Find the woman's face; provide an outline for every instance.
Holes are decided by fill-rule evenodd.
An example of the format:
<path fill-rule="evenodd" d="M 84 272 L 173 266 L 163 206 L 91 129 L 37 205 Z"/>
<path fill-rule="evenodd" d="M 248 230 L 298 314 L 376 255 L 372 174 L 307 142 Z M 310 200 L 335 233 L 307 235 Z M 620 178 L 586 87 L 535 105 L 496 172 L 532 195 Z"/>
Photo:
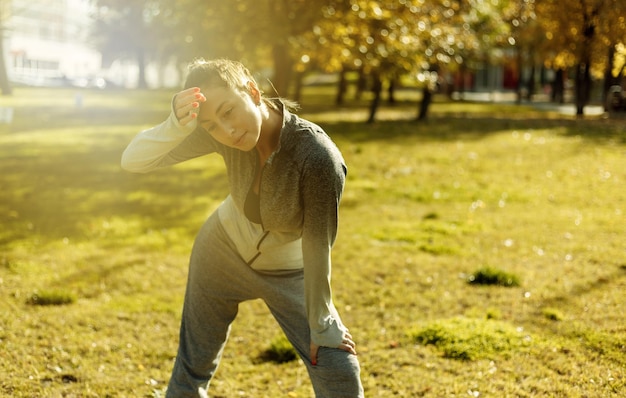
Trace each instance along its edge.
<path fill-rule="evenodd" d="M 205 102 L 201 104 L 198 120 L 199 125 L 205 129 L 213 138 L 224 145 L 244 151 L 249 151 L 254 149 L 259 139 L 262 123 L 261 102 L 260 93 L 252 82 L 248 86 L 249 92 L 222 87 L 202 89 L 202 92 L 206 98 Z"/>

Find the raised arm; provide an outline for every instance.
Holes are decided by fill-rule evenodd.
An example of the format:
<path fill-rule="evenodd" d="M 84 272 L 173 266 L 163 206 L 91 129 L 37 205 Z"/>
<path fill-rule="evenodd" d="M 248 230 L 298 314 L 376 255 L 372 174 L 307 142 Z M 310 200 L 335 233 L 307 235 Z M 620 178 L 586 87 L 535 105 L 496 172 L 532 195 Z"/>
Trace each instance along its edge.
<path fill-rule="evenodd" d="M 169 116 L 163 123 L 139 133 L 129 144 L 122 155 L 121 164 L 124 169 L 133 172 L 147 172 L 157 168 L 174 164 L 208 153 L 212 151 L 207 135 L 197 129 L 197 117 L 201 102 L 206 100 L 199 88 L 195 87 L 181 91 L 175 95 L 172 101 L 172 108 Z"/>

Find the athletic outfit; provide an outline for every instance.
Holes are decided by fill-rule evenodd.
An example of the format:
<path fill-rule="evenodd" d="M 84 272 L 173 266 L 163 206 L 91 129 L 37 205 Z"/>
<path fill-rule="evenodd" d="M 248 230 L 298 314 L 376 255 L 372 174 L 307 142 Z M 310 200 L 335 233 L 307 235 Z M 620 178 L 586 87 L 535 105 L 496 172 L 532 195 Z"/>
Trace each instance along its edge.
<path fill-rule="evenodd" d="M 129 171 L 146 172 L 210 153 L 217 153 L 224 157 L 231 193 L 202 227 L 196 239 L 190 260 L 189 276 L 181 325 L 179 350 L 167 393 L 168 397 L 198 396 L 198 391 L 205 391 L 216 369 L 239 303 L 256 298 L 263 299 L 306 365 L 317 397 L 363 397 L 363 391 L 359 377 L 359 363 L 355 356 L 338 348 L 346 330 L 333 304 L 330 284 L 331 266 L 331 248 L 337 235 L 338 207 L 346 176 L 346 167 L 340 152 L 320 127 L 289 112 L 279 100 L 273 100 L 273 105 L 282 111 L 283 121 L 278 147 L 269 157 L 262 170 L 259 194 L 255 194 L 252 186 L 259 169 L 259 158 L 256 150 L 246 152 L 220 144 L 194 122 L 182 127 L 173 111 L 165 122 L 136 136 L 122 155 L 122 166 Z M 309 350 L 310 340 L 320 346 L 317 364 L 312 366 Z"/>

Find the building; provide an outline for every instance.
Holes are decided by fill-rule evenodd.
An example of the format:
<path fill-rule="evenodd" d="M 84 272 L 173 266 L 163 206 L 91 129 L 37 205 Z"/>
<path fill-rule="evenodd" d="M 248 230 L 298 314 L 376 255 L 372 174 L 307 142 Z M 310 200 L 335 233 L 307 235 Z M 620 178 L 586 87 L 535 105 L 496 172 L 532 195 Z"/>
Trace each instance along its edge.
<path fill-rule="evenodd" d="M 71 84 L 98 84 L 97 80 L 91 79 L 99 74 L 101 67 L 101 54 L 87 44 L 91 21 L 90 14 L 91 0 L 0 0 L 0 15 L 2 24 L 4 57 L 9 80 L 15 84 L 55 86 Z"/>

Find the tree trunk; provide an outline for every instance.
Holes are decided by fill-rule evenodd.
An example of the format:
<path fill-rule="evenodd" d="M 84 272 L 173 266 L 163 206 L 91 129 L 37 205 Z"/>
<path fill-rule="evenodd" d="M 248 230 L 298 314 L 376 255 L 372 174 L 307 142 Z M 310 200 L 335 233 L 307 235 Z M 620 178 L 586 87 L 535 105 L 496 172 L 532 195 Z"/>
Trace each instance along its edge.
<path fill-rule="evenodd" d="M 523 63 L 523 59 L 520 47 L 515 49 L 516 53 L 517 75 L 516 92 L 516 104 L 521 104 L 522 100 L 522 95 L 523 83 L 522 79 Z"/>
<path fill-rule="evenodd" d="M 580 60 L 577 66 L 576 75 L 576 114 L 579 118 L 584 115 L 584 107 L 590 101 L 591 85 L 591 77 L 590 73 L 591 57 L 591 44 L 595 36 L 595 25 L 594 18 L 599 12 L 597 8 L 594 8 L 590 14 L 584 13 L 583 30 L 583 38 Z"/>
<path fill-rule="evenodd" d="M 558 69 L 555 74 L 555 78 L 552 84 L 552 91 L 551 96 L 552 102 L 563 104 L 564 102 L 564 69 Z"/>
<path fill-rule="evenodd" d="M 367 75 L 363 66 L 360 67 L 358 76 L 357 85 L 355 93 L 355 98 L 357 101 L 361 99 L 363 92 L 366 90 L 367 86 Z"/>
<path fill-rule="evenodd" d="M 463 64 L 460 65 L 459 72 L 458 72 L 460 76 L 460 84 L 458 88 L 459 93 L 462 100 L 464 100 L 464 95 L 467 89 L 466 84 L 466 77 L 468 72 L 464 62 Z"/>
<path fill-rule="evenodd" d="M 421 121 L 426 119 L 428 114 L 428 110 L 431 103 L 433 94 L 429 86 L 425 85 L 423 89 L 423 94 L 422 99 L 419 106 L 419 112 L 416 120 Z"/>
<path fill-rule="evenodd" d="M 293 101 L 300 102 L 302 97 L 303 81 L 304 81 L 305 73 L 304 71 L 301 71 L 296 74 L 296 84 L 293 97 Z"/>
<path fill-rule="evenodd" d="M 346 69 L 344 66 L 340 72 L 338 84 L 336 100 L 335 101 L 336 105 L 342 105 L 344 102 L 345 95 L 347 91 L 347 86 Z"/>
<path fill-rule="evenodd" d="M 584 116 L 584 106 L 588 103 L 590 95 L 591 89 L 591 80 L 589 62 L 584 62 L 577 65 L 576 78 L 576 116 Z"/>
<path fill-rule="evenodd" d="M 3 96 L 7 96 L 12 94 L 12 88 L 8 78 L 5 59 L 4 54 L 4 42 L 3 37 L 4 29 L 0 28 L 0 89 Z"/>
<path fill-rule="evenodd" d="M 397 84 L 397 80 L 396 77 L 392 77 L 389 82 L 388 90 L 388 98 L 387 100 L 390 105 L 394 105 L 396 103 L 395 92 Z"/>
<path fill-rule="evenodd" d="M 379 72 L 376 71 L 372 73 L 372 90 L 374 97 L 370 106 L 370 112 L 369 117 L 367 123 L 373 123 L 375 120 L 375 116 L 380 102 L 382 90 L 382 81 Z"/>
<path fill-rule="evenodd" d="M 536 67 L 535 65 L 531 65 L 531 71 L 528 82 L 527 97 L 527 102 L 531 102 L 534 95 L 535 95 L 536 89 Z"/>
<path fill-rule="evenodd" d="M 138 69 L 138 78 L 137 85 L 139 89 L 146 89 L 147 87 L 146 77 L 145 70 L 145 54 L 143 48 L 138 48 L 136 53 L 137 57 Z"/>
<path fill-rule="evenodd" d="M 272 82 L 277 95 L 280 96 L 284 96 L 288 95 L 289 84 L 292 76 L 292 61 L 288 53 L 288 49 L 286 44 L 275 44 L 272 50 L 273 61 L 274 65 L 274 74 Z"/>
<path fill-rule="evenodd" d="M 606 68 L 604 74 L 604 83 L 602 95 L 602 99 L 604 106 L 604 111 L 609 111 L 609 103 L 608 99 L 610 87 L 616 84 L 617 79 L 613 76 L 612 71 L 613 66 L 615 57 L 615 45 L 611 45 L 608 47 L 607 62 Z"/>

